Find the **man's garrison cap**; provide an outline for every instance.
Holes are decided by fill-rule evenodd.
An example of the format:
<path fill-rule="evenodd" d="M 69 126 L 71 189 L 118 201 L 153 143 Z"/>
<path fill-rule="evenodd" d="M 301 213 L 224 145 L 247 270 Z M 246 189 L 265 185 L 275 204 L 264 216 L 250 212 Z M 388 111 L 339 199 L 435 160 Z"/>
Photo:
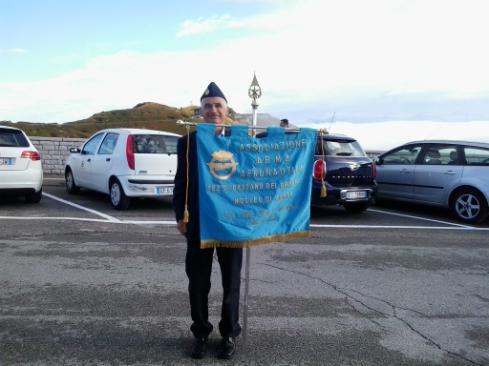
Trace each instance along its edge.
<path fill-rule="evenodd" d="M 213 82 L 211 82 L 206 89 L 200 99 L 202 102 L 202 99 L 210 97 L 219 97 L 223 98 L 226 102 L 227 104 L 227 100 L 226 98 L 219 87 Z"/>

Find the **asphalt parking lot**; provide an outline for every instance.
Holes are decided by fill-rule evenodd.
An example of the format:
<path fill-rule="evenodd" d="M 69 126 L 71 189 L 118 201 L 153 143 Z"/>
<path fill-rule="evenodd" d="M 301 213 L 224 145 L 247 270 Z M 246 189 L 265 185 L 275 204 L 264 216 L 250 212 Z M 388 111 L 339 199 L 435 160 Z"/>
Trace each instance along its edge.
<path fill-rule="evenodd" d="M 38 205 L 28 205 L 17 199 L 2 199 L 0 205 L 0 365 L 187 365 L 230 364 L 253 365 L 489 365 L 489 221 L 477 226 L 461 225 L 450 218 L 445 211 L 393 204 L 375 206 L 364 214 L 349 216 L 340 208 L 316 209 L 312 213 L 311 238 L 251 248 L 250 289 L 247 344 L 240 337 L 236 358 L 231 362 L 218 361 L 214 356 L 220 337 L 214 332 L 211 337 L 211 352 L 203 361 L 195 362 L 186 357 L 191 341 L 189 329 L 190 322 L 184 266 L 185 242 L 175 229 L 170 200 L 139 200 L 128 211 L 114 211 L 103 195 L 85 191 L 69 196 L 57 179 L 45 181 L 45 195 Z M 214 266 L 210 305 L 211 320 L 217 325 L 221 299 L 219 266 Z"/>

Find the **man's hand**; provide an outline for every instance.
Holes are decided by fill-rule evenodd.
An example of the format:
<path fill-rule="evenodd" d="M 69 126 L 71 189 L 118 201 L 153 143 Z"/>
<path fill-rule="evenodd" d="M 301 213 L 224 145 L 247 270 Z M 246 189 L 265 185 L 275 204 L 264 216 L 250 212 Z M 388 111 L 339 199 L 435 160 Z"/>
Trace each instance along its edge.
<path fill-rule="evenodd" d="M 177 223 L 177 228 L 179 232 L 183 235 L 185 235 L 187 231 L 186 225 L 187 224 L 182 221 L 184 220 L 179 220 Z"/>

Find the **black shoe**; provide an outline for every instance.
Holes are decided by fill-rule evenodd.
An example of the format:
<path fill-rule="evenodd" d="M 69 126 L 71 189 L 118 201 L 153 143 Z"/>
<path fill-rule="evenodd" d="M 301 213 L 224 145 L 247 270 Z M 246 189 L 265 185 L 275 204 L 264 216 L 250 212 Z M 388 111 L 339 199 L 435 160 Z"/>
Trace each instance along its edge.
<path fill-rule="evenodd" d="M 224 337 L 221 344 L 221 348 L 218 355 L 218 358 L 223 359 L 230 359 L 234 356 L 236 349 L 236 347 L 235 338 L 231 337 Z"/>
<path fill-rule="evenodd" d="M 191 358 L 196 359 L 201 359 L 205 356 L 207 349 L 207 345 L 208 339 L 206 338 L 195 338 L 192 346 L 191 355 L 190 353 Z"/>

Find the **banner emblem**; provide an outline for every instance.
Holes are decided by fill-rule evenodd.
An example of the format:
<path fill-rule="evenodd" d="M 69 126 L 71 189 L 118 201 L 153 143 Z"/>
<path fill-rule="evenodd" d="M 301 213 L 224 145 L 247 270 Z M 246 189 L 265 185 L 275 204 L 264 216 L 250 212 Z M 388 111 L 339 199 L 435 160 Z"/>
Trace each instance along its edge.
<path fill-rule="evenodd" d="M 222 180 L 226 180 L 232 176 L 236 172 L 236 168 L 238 164 L 235 160 L 232 153 L 228 151 L 220 150 L 212 153 L 212 160 L 208 165 L 210 169 L 211 174 L 216 178 Z"/>

